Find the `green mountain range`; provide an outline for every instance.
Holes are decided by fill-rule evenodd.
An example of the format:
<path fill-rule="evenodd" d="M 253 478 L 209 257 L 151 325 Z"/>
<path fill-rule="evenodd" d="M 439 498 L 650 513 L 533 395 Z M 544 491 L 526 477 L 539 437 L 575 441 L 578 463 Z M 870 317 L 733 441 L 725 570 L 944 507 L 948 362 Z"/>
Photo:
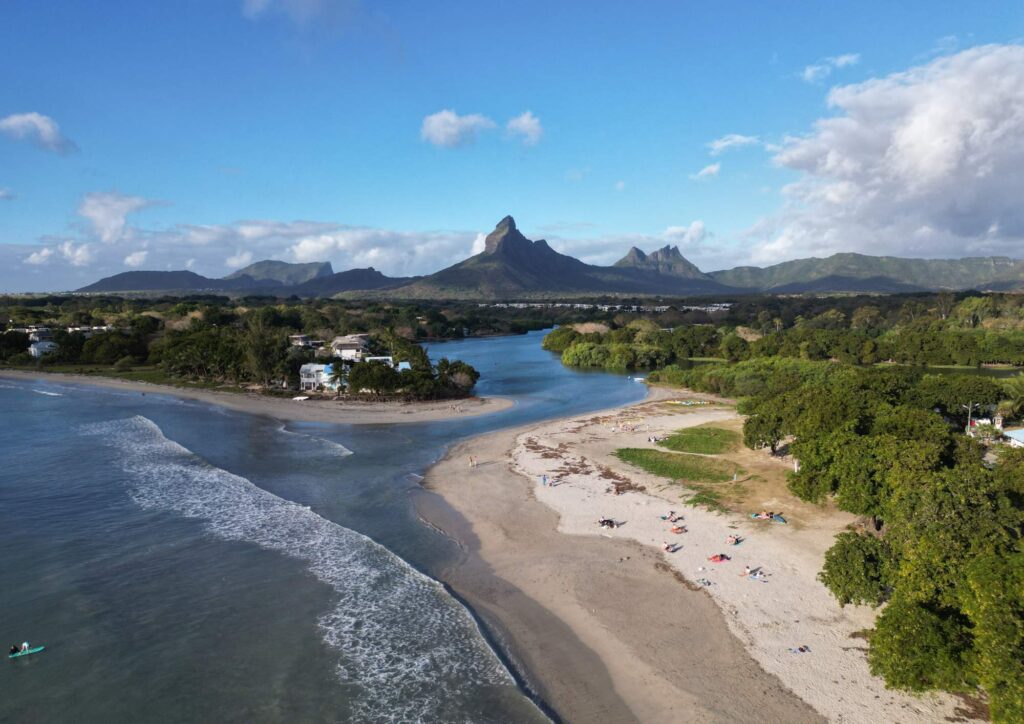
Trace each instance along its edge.
<path fill-rule="evenodd" d="M 530 241 L 517 228 L 513 217 L 505 216 L 487 237 L 483 252 L 424 277 L 391 278 L 371 268 L 333 272 L 330 262 L 298 264 L 270 260 L 257 262 L 222 279 L 212 279 L 187 271 L 133 271 L 110 276 L 78 291 L 87 292 L 137 292 L 212 291 L 306 297 L 355 296 L 416 299 L 514 299 L 614 295 L 665 296 L 735 295 L 757 293 L 797 294 L 804 293 L 894 293 L 933 290 L 1024 290 L 1024 261 L 1003 257 L 974 257 L 959 259 L 916 259 L 843 253 L 824 258 L 797 259 L 762 268 L 747 266 L 706 273 L 687 260 L 674 245 L 646 253 L 635 246 L 613 266 L 595 266 L 554 250 L 544 240 Z"/>

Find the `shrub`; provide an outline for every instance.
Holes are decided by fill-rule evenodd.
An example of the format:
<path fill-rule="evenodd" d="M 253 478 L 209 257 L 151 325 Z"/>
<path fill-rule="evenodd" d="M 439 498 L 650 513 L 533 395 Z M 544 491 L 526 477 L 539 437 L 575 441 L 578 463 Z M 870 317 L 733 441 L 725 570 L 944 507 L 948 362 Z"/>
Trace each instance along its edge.
<path fill-rule="evenodd" d="M 889 589 L 892 569 L 892 554 L 882 540 L 871 536 L 852 532 L 845 532 L 838 535 L 832 547 L 827 551 L 823 568 L 818 577 L 831 592 L 842 606 L 850 603 L 877 606 L 883 602 Z"/>

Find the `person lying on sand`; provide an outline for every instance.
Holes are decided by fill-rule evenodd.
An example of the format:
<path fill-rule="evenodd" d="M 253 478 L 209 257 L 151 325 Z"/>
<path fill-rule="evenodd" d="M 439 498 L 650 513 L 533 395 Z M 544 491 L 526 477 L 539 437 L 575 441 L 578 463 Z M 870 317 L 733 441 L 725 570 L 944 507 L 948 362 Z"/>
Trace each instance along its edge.
<path fill-rule="evenodd" d="M 739 536 L 735 535 L 731 535 L 726 538 L 726 543 L 733 546 L 738 545 L 743 539 Z"/>
<path fill-rule="evenodd" d="M 708 561 L 716 563 L 726 562 L 732 559 L 728 555 L 719 553 L 720 554 L 715 554 L 709 557 Z"/>
<path fill-rule="evenodd" d="M 797 647 L 792 647 L 787 650 L 791 653 L 810 653 L 810 648 L 806 646 L 802 645 Z"/>
<path fill-rule="evenodd" d="M 671 522 L 675 522 L 676 518 L 675 511 L 669 511 L 667 515 L 660 516 L 661 520 L 666 520 Z"/>
<path fill-rule="evenodd" d="M 760 520 L 769 520 L 773 518 L 775 512 L 763 510 L 751 517 Z"/>
<path fill-rule="evenodd" d="M 687 532 L 686 528 L 682 526 L 675 525 L 669 530 L 674 534 L 679 534 Z"/>
<path fill-rule="evenodd" d="M 678 546 L 674 544 L 671 544 L 667 542 L 663 541 L 662 547 L 665 552 L 672 553 L 676 552 L 678 550 Z"/>
<path fill-rule="evenodd" d="M 615 529 L 619 526 L 613 519 L 603 518 L 597 521 L 599 525 L 603 528 Z"/>

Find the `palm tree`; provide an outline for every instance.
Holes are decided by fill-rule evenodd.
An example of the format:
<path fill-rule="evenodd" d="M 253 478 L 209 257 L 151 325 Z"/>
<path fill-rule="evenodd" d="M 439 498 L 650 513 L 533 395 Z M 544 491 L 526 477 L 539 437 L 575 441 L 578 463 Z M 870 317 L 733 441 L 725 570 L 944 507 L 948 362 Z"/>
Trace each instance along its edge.
<path fill-rule="evenodd" d="M 1024 374 L 1019 374 L 1004 381 L 1004 387 L 1006 398 L 1000 403 L 999 408 L 1004 417 L 1018 419 L 1024 412 Z"/>

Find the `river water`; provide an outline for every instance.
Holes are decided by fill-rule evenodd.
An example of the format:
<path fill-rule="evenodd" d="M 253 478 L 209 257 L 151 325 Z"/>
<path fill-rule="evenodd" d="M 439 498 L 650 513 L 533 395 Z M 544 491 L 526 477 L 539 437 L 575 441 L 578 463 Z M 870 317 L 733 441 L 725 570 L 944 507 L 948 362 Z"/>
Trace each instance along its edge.
<path fill-rule="evenodd" d="M 409 425 L 350 426 L 279 422 L 191 401 L 52 382 L 0 382 L 0 637 L 48 646 L 44 653 L 11 662 L 0 670 L 0 720 L 45 722 L 473 721 L 544 721 L 544 715 L 519 688 L 467 610 L 431 577 L 455 557 L 454 543 L 418 521 L 412 503 L 419 475 L 454 442 L 472 434 L 640 400 L 644 387 L 619 375 L 572 371 L 539 347 L 543 332 L 521 336 L 432 344 L 430 354 L 467 360 L 483 373 L 478 393 L 512 397 L 516 407 L 487 417 Z"/>

